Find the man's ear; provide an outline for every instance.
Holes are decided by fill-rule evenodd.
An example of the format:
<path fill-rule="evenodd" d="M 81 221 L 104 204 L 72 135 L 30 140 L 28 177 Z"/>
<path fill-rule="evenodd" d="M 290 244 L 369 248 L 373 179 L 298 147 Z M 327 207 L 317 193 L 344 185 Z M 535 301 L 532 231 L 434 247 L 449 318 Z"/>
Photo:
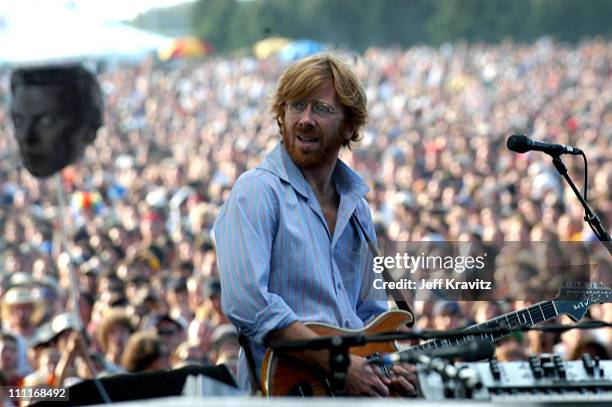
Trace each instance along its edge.
<path fill-rule="evenodd" d="M 355 131 L 354 127 L 350 125 L 346 125 L 345 130 L 344 128 L 343 140 L 346 142 L 350 141 L 353 137 L 355 133 Z"/>
<path fill-rule="evenodd" d="M 284 132 L 284 128 L 283 121 L 279 118 L 276 119 L 276 120 L 279 131 L 280 136 L 282 137 Z"/>

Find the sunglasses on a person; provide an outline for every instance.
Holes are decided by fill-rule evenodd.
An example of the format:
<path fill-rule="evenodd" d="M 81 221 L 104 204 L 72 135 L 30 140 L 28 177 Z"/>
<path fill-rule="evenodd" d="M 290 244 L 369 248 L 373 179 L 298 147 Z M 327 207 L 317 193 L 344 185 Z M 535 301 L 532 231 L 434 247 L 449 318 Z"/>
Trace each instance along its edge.
<path fill-rule="evenodd" d="M 174 335 L 178 332 L 176 330 L 170 329 L 161 329 L 157 331 L 160 336 L 169 336 Z"/>

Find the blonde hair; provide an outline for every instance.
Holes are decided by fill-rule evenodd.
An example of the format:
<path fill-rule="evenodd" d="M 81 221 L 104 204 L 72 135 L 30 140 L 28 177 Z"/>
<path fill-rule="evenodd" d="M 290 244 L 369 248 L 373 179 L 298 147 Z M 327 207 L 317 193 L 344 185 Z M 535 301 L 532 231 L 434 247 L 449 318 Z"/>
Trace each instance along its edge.
<path fill-rule="evenodd" d="M 109 332 L 116 326 L 121 326 L 126 327 L 129 331 L 131 336 L 134 332 L 134 327 L 130 318 L 124 310 L 120 309 L 113 309 L 111 308 L 105 312 L 101 321 L 96 330 L 96 338 L 102 351 L 106 352 L 109 349 L 107 348 Z"/>
<path fill-rule="evenodd" d="M 345 117 L 345 125 L 354 131 L 352 137 L 344 142 L 343 146 L 348 146 L 361 140 L 359 129 L 367 122 L 367 98 L 363 84 L 347 64 L 337 57 L 329 53 L 322 53 L 301 60 L 287 68 L 282 74 L 273 97 L 270 110 L 278 124 L 282 128 L 285 107 L 289 101 L 303 99 L 315 91 L 326 80 L 332 81 L 338 100 L 342 106 Z"/>

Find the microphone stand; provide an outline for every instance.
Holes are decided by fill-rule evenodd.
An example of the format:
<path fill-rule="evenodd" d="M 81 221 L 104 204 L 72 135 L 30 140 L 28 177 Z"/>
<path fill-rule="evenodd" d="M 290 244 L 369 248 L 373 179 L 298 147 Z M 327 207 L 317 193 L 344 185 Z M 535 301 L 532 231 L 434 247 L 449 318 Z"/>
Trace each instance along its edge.
<path fill-rule="evenodd" d="M 600 219 L 592 210 L 568 174 L 567 168 L 561 159 L 559 154 L 553 156 L 552 162 L 557 170 L 566 180 L 582 205 L 585 211 L 585 215 L 584 219 L 590 226 L 595 233 L 597 237 L 603 244 L 606 248 L 612 257 L 612 238 L 603 226 Z"/>

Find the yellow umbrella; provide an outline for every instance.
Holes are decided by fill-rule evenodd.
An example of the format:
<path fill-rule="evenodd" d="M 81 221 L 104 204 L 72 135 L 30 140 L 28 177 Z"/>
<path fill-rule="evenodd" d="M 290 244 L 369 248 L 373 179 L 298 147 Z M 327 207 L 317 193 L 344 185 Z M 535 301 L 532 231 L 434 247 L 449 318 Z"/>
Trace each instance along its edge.
<path fill-rule="evenodd" d="M 253 48 L 253 52 L 258 59 L 265 59 L 275 54 L 291 42 L 291 40 L 283 37 L 274 36 L 261 40 L 254 44 Z"/>
<path fill-rule="evenodd" d="M 207 55 L 213 52 L 213 47 L 204 41 L 194 37 L 184 37 L 180 38 L 174 39 L 158 49 L 158 55 L 159 59 L 165 61 L 165 60 L 181 58 L 195 58 Z"/>

